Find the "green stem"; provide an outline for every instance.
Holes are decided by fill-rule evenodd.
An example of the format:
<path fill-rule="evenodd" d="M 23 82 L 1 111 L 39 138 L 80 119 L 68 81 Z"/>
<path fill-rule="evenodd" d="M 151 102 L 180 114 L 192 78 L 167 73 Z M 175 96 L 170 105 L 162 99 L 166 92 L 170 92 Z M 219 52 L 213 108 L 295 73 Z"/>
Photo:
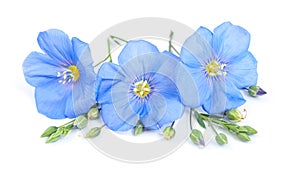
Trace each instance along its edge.
<path fill-rule="evenodd" d="M 108 53 L 109 58 L 109 62 L 112 62 L 112 59 L 110 45 L 110 41 L 108 37 L 107 41 Z"/>
<path fill-rule="evenodd" d="M 190 129 L 193 130 L 192 125 L 192 112 L 194 111 L 193 108 L 190 108 L 190 113 L 189 117 L 190 125 Z"/>
<path fill-rule="evenodd" d="M 92 67 L 96 68 L 94 67 L 96 67 L 107 60 L 110 56 L 109 53 L 104 59 Z"/>
<path fill-rule="evenodd" d="M 58 127 L 65 127 L 70 125 L 74 123 L 75 121 L 75 119 L 74 119 Z"/>
<path fill-rule="evenodd" d="M 213 130 L 214 131 L 217 136 L 218 134 L 218 133 L 214 126 L 213 127 L 212 121 L 210 117 L 207 117 L 209 125 Z"/>
<path fill-rule="evenodd" d="M 173 127 L 175 123 L 175 121 L 173 121 L 170 127 L 173 128 Z"/>
<path fill-rule="evenodd" d="M 179 57 L 180 55 L 180 54 L 174 46 L 173 45 L 171 46 L 172 48 Z"/>
<path fill-rule="evenodd" d="M 204 120 L 208 122 L 210 121 L 214 123 L 219 125 L 224 126 L 224 121 L 218 120 L 220 119 L 210 118 L 214 116 L 212 115 L 210 115 L 201 113 L 201 115 L 202 115 Z M 217 118 L 221 118 L 223 117 L 219 117 Z"/>
<path fill-rule="evenodd" d="M 172 51 L 173 49 L 175 53 L 179 56 L 180 54 L 172 44 L 173 36 L 174 35 L 173 31 L 170 31 L 169 40 L 169 42 L 168 51 L 172 53 Z"/>
<path fill-rule="evenodd" d="M 105 125 L 104 123 L 101 127 L 100 125 L 100 129 L 104 128 L 105 126 Z"/>
<path fill-rule="evenodd" d="M 112 62 L 111 50 L 110 41 L 108 37 L 107 42 L 108 54 L 107 55 L 104 59 L 95 65 L 94 64 L 94 69 L 96 67 L 107 60 L 107 59 L 111 59 L 108 61 Z"/>
<path fill-rule="evenodd" d="M 110 34 L 110 38 L 117 44 L 121 46 L 122 44 L 117 41 L 118 40 L 123 42 L 128 43 L 128 41 L 119 37 L 111 35 Z"/>
<path fill-rule="evenodd" d="M 172 52 L 172 45 L 173 33 L 174 35 L 173 31 L 170 31 L 169 39 L 169 43 L 168 50 L 170 52 Z"/>

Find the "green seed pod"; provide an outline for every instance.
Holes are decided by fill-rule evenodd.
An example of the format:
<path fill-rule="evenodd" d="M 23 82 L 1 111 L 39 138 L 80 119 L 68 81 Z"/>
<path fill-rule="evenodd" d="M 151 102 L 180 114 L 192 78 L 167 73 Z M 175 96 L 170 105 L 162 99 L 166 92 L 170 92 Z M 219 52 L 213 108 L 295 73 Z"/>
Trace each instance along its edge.
<path fill-rule="evenodd" d="M 173 127 L 169 126 L 165 128 L 163 132 L 164 137 L 167 141 L 168 140 L 172 139 L 175 135 L 175 129 Z"/>
<path fill-rule="evenodd" d="M 220 134 L 216 135 L 215 139 L 218 144 L 221 145 L 227 144 L 228 142 L 226 135 L 222 133 L 218 133 Z"/>
<path fill-rule="evenodd" d="M 93 120 L 99 118 L 99 112 L 98 108 L 91 108 L 87 114 L 88 119 Z"/>
<path fill-rule="evenodd" d="M 77 117 L 74 122 L 74 126 L 75 126 L 80 129 L 82 129 L 86 127 L 88 123 L 88 120 L 85 115 L 81 115 Z"/>
<path fill-rule="evenodd" d="M 95 127 L 90 130 L 89 131 L 86 135 L 86 138 L 92 138 L 97 136 L 101 133 L 101 129 L 103 128 L 100 127 Z"/>
<path fill-rule="evenodd" d="M 228 111 L 227 110 L 226 114 L 229 120 L 233 122 L 238 122 L 242 121 L 243 117 L 242 113 L 238 110 L 237 109 L 233 109 Z"/>
<path fill-rule="evenodd" d="M 194 144 L 198 145 L 202 144 L 200 145 L 205 145 L 203 136 L 200 130 L 194 129 L 193 129 L 190 135 L 190 138 Z"/>

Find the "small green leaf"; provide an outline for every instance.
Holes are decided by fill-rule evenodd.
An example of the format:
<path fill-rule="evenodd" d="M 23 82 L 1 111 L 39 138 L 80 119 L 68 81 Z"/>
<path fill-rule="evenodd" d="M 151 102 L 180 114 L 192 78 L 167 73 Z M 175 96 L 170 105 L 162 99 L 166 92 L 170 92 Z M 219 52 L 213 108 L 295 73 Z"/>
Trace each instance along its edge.
<path fill-rule="evenodd" d="M 40 137 L 42 138 L 45 137 L 49 137 L 49 136 L 57 131 L 58 127 L 54 126 L 49 126 L 43 133 Z"/>
<path fill-rule="evenodd" d="M 202 128 L 206 128 L 205 124 L 203 120 L 203 116 L 199 113 L 196 111 L 195 110 L 194 114 L 198 123 Z"/>
<path fill-rule="evenodd" d="M 100 127 L 95 127 L 90 130 L 89 131 L 86 135 L 86 138 L 92 138 L 98 136 L 100 133 L 102 128 Z"/>
<path fill-rule="evenodd" d="M 216 135 L 215 139 L 218 144 L 221 145 L 227 144 L 228 142 L 226 135 L 222 133 L 218 133 L 220 134 Z"/>
<path fill-rule="evenodd" d="M 76 126 L 80 129 L 82 129 L 86 127 L 88 123 L 88 120 L 85 115 L 81 115 L 79 116 L 75 119 L 74 124 Z"/>

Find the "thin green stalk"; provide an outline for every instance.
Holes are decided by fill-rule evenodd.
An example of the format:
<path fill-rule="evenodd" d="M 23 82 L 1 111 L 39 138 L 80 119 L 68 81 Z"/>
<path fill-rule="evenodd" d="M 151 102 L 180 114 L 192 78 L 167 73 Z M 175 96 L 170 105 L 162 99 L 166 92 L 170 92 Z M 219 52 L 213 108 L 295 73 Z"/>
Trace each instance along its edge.
<path fill-rule="evenodd" d="M 173 45 L 171 46 L 172 48 L 179 57 L 180 55 L 180 54 L 174 46 Z"/>
<path fill-rule="evenodd" d="M 173 33 L 174 35 L 173 31 L 170 31 L 169 39 L 169 43 L 168 50 L 170 52 L 172 52 L 172 45 Z"/>
<path fill-rule="evenodd" d="M 173 121 L 170 127 L 173 128 L 173 127 L 175 123 L 175 121 Z"/>
<path fill-rule="evenodd" d="M 180 54 L 177 50 L 172 44 L 173 37 L 174 33 L 175 32 L 171 31 L 170 30 L 169 41 L 168 51 L 172 53 L 172 49 L 179 57 Z"/>
<path fill-rule="evenodd" d="M 112 62 L 111 50 L 110 45 L 110 41 L 108 37 L 107 42 L 108 52 L 109 58 L 109 62 Z"/>
<path fill-rule="evenodd" d="M 108 37 L 107 42 L 108 54 L 107 55 L 104 59 L 95 65 L 94 64 L 94 68 L 106 61 L 108 58 L 110 63 L 111 61 L 112 63 L 111 49 L 110 41 Z"/>
<path fill-rule="evenodd" d="M 190 125 L 190 129 L 193 130 L 192 125 L 192 116 L 193 108 L 190 108 L 190 113 L 189 117 Z"/>
<path fill-rule="evenodd" d="M 96 67 L 107 60 L 110 56 L 110 54 L 108 54 L 104 59 L 95 65 L 94 64 L 94 69 Z"/>
<path fill-rule="evenodd" d="M 121 46 L 122 44 L 118 42 L 121 41 L 125 43 L 128 43 L 128 41 L 119 37 L 111 35 L 110 34 L 110 38 L 117 44 Z M 120 41 L 117 41 L 118 40 Z"/>
<path fill-rule="evenodd" d="M 101 125 L 103 126 L 100 126 L 101 129 L 105 127 L 105 124 Z"/>
<path fill-rule="evenodd" d="M 70 125 L 74 123 L 75 121 L 75 119 L 74 119 L 58 127 L 65 127 Z"/>
<path fill-rule="evenodd" d="M 212 121 L 210 117 L 207 117 L 209 125 L 213 130 L 214 131 L 217 136 L 218 134 L 218 133 L 214 126 L 213 127 Z"/>

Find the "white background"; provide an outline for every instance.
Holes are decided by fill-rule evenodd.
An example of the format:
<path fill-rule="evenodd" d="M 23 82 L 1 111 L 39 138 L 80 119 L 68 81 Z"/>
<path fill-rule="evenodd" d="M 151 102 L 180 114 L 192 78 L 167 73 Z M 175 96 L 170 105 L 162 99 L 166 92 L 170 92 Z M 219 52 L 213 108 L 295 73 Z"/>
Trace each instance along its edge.
<path fill-rule="evenodd" d="M 144 177 L 180 177 L 184 176 L 203 177 L 299 177 L 300 148 L 299 143 L 299 82 L 299 43 L 300 39 L 299 14 L 299 7 L 296 1 L 287 0 L 259 1 L 223 0 L 191 1 L 187 0 L 175 2 L 158 0 L 146 1 L 137 0 L 117 1 L 113 0 L 101 1 L 64 1 L 58 0 L 44 1 L 22 0 L 0 1 L 0 57 L 1 65 L 0 69 L 1 85 L 0 100 L 1 104 L 0 125 L 1 138 L 0 155 L 0 177 L 131 177 L 139 176 Z M 91 42 L 99 33 L 120 22 L 134 18 L 151 16 L 174 19 L 195 29 L 202 25 L 212 29 L 225 21 L 230 21 L 247 29 L 251 34 L 250 50 L 258 60 L 259 83 L 269 94 L 257 99 L 250 98 L 244 107 L 248 110 L 248 116 L 244 123 L 254 126 L 259 132 L 250 143 L 242 143 L 231 137 L 228 145 L 221 147 L 213 143 L 204 149 L 200 149 L 188 142 L 173 154 L 159 161 L 143 164 L 130 164 L 117 161 L 106 156 L 99 152 L 80 136 L 81 132 L 74 132 L 62 141 L 54 144 L 44 144 L 44 140 L 38 137 L 48 125 L 60 125 L 66 121 L 51 120 L 37 113 L 34 101 L 34 89 L 25 82 L 22 71 L 22 62 L 31 51 L 39 50 L 36 39 L 39 32 L 52 28 L 62 29 L 71 36 L 78 36 L 82 41 Z"/>

